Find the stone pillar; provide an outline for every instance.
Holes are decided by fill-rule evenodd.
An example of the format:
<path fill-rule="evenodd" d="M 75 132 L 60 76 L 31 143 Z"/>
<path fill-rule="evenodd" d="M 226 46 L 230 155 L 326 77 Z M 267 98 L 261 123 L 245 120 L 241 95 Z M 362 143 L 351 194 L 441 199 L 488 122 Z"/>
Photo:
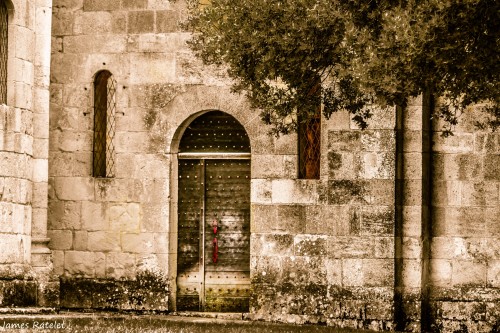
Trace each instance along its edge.
<path fill-rule="evenodd" d="M 428 276 L 430 221 L 429 213 L 430 197 L 430 170 L 431 166 L 430 121 L 430 96 L 424 95 L 410 101 L 405 109 L 398 109 L 397 116 L 397 157 L 396 202 L 395 285 L 395 308 L 396 330 L 418 332 L 425 329 L 425 322 L 426 304 L 426 287 Z"/>
<path fill-rule="evenodd" d="M 51 305 L 45 294 L 49 284 L 49 275 L 52 269 L 51 252 L 48 247 L 49 240 L 47 233 L 48 164 L 49 112 L 49 101 L 51 34 L 52 0 L 35 0 L 35 38 L 34 45 L 35 49 L 34 70 L 33 111 L 33 193 L 32 203 L 33 207 L 32 214 L 32 245 L 31 258 L 32 266 L 37 275 L 37 279 L 39 283 L 39 305 Z"/>

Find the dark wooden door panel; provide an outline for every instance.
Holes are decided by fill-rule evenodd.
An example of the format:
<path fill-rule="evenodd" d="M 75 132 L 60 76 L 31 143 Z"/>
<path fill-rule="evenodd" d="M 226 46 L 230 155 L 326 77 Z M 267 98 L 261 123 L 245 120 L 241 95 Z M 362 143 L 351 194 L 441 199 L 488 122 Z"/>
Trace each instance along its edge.
<path fill-rule="evenodd" d="M 177 310 L 228 311 L 248 311 L 250 292 L 250 160 L 205 160 L 179 160 L 178 243 L 178 253 Z M 214 234 L 214 223 L 218 227 Z M 215 248 L 214 240 L 215 238 L 218 248 Z M 202 230 L 200 223 L 204 223 Z"/>

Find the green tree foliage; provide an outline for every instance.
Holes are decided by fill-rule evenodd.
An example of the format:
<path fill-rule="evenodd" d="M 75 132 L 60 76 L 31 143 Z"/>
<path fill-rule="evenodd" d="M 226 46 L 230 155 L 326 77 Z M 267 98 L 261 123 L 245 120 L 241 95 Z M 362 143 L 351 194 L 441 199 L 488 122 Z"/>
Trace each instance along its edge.
<path fill-rule="evenodd" d="M 296 128 L 296 113 L 311 113 L 318 98 L 314 92 L 320 79 L 324 115 L 328 117 L 337 110 L 346 109 L 361 126 L 365 127 L 375 107 L 404 106 L 408 99 L 427 91 L 442 97 L 443 103 L 436 113 L 445 119 L 450 126 L 456 124 L 458 114 L 472 104 L 482 103 L 489 114 L 489 125 L 494 128 L 499 126 L 500 111 L 499 82 L 500 4 L 498 0 L 239 0 L 210 0 L 205 6 L 196 0 L 191 0 L 188 26 L 194 33 L 190 46 L 204 63 L 223 66 L 234 81 L 234 91 L 245 91 L 254 107 L 262 110 L 262 119 L 272 126 L 274 133 L 287 133 Z"/>

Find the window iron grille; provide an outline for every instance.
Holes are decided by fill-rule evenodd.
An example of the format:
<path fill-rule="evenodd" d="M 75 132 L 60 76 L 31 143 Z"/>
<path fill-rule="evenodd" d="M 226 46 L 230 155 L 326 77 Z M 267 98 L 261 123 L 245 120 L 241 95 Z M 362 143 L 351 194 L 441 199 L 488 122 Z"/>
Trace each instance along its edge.
<path fill-rule="evenodd" d="M 101 71 L 96 75 L 94 83 L 94 124 L 93 147 L 93 177 L 114 177 L 115 162 L 114 155 L 115 154 L 114 139 L 116 124 L 115 118 L 116 108 L 115 96 L 116 90 L 116 83 L 110 72 L 106 71 Z"/>
<path fill-rule="evenodd" d="M 299 178 L 304 179 L 319 179 L 320 177 L 321 138 L 321 122 L 320 111 L 315 114 L 306 116 L 306 118 L 299 122 L 298 127 L 299 162 Z"/>
<path fill-rule="evenodd" d="M 2 0 L 0 3 L 0 104 L 6 104 L 7 100 L 7 70 L 8 48 L 8 11 L 5 2 Z"/>
<path fill-rule="evenodd" d="M 299 166 L 298 175 L 300 179 L 320 179 L 321 141 L 321 84 L 319 79 L 315 78 L 314 83 L 308 94 L 311 98 L 311 104 L 305 106 L 306 110 L 299 114 L 297 131 L 298 137 L 298 149 L 299 157 L 298 162 Z"/>

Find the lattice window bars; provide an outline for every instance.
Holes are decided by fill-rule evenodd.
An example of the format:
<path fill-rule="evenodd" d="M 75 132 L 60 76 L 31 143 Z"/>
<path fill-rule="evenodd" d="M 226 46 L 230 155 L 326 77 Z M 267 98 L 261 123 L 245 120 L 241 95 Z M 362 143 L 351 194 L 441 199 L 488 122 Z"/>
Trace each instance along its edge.
<path fill-rule="evenodd" d="M 299 166 L 298 175 L 300 179 L 320 179 L 321 141 L 321 85 L 319 80 L 314 85 L 309 93 L 313 98 L 314 102 L 313 105 L 309 106 L 312 110 L 308 112 L 304 112 L 299 115 L 297 132 L 298 136 L 298 140 Z"/>
<path fill-rule="evenodd" d="M 6 104 L 7 100 L 7 70 L 8 48 L 8 13 L 7 8 L 5 2 L 2 0 L 0 2 L 0 104 Z"/>
<path fill-rule="evenodd" d="M 93 177 L 114 177 L 115 161 L 115 156 L 114 138 L 116 126 L 115 116 L 116 110 L 116 102 L 115 98 L 116 88 L 116 83 L 112 75 L 109 71 L 101 71 L 95 76 L 94 87 L 94 124 L 93 147 Z"/>

